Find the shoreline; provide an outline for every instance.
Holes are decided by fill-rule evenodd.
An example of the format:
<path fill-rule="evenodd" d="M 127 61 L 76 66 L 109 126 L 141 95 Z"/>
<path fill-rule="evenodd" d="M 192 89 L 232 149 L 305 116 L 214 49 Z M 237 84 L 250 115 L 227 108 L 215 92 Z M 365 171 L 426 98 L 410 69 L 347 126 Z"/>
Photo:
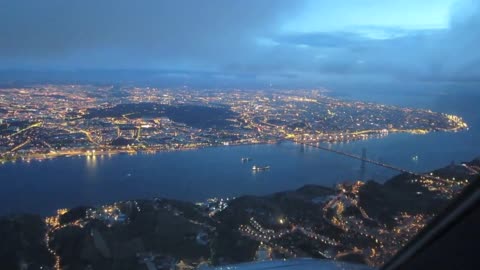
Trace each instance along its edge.
<path fill-rule="evenodd" d="M 283 146 L 277 146 L 274 144 L 279 143 L 290 149 L 298 149 L 300 143 L 287 140 L 278 141 L 269 143 L 258 143 L 256 144 L 250 143 L 255 150 L 259 147 L 257 151 L 261 151 L 263 145 L 271 145 L 275 148 Z M 20 168 L 26 168 L 33 165 L 35 167 L 42 166 L 40 167 L 49 166 L 50 161 L 43 164 L 41 162 L 32 164 L 31 165 L 25 161 L 19 161 L 19 163 L 10 165 L 3 167 L 9 170 L 16 170 Z M 98 157 L 102 155 L 99 151 L 95 155 L 91 155 L 71 156 L 75 158 L 69 159 L 68 160 L 76 160 L 82 162 L 95 161 L 94 157 Z M 149 154 L 148 151 L 136 151 L 129 154 L 141 154 L 137 156 L 142 159 L 154 158 L 154 154 L 161 151 L 154 152 L 150 152 L 150 157 L 144 154 Z M 393 176 L 401 174 L 399 173 L 395 173 L 383 179 L 377 178 L 372 178 L 369 180 L 373 180 L 378 183 L 382 184 Z M 448 159 L 446 162 L 438 163 L 435 167 L 423 169 L 420 171 L 424 172 L 433 170 L 437 168 L 441 167 L 449 162 Z M 222 152 L 236 151 L 227 147 L 222 145 L 216 145 L 218 146 L 204 147 L 202 148 L 211 148 L 216 147 L 221 148 L 223 146 L 224 150 L 219 151 Z M 194 149 L 190 148 L 189 149 L 164 150 L 160 152 L 188 151 L 200 149 L 199 147 Z M 111 202 L 120 201 L 117 199 L 112 200 L 96 202 L 91 205 L 98 205 L 107 204 Z M 159 194 L 151 196 L 143 194 L 139 197 L 136 197 L 136 199 L 150 199 L 154 198 Z M 75 203 L 71 205 L 67 204 L 63 204 L 56 207 L 67 207 L 71 208 L 82 204 Z M 164 194 L 160 197 L 170 199 L 178 199 L 175 194 L 173 196 L 171 195 Z M 200 201 L 209 197 L 204 198 L 196 199 L 186 199 L 185 201 L 193 202 L 194 203 Z M 44 214 L 48 215 L 51 211 L 40 210 L 39 212 L 35 211 L 33 213 Z M 460 160 L 468 160 L 476 157 L 476 155 L 470 155 Z M 128 156 L 124 155 L 122 159 L 138 159 L 134 156 Z M 411 138 L 406 134 L 393 134 L 401 137 L 402 138 Z M 249 153 L 242 150 L 240 150 L 237 155 L 239 160 L 242 153 Z M 131 199 L 130 197 L 120 197 L 119 200 L 126 200 Z M 235 145 L 228 145 L 231 146 L 246 146 L 247 144 L 237 144 Z M 128 154 L 128 152 L 117 152 L 114 154 Z M 330 187 L 330 184 L 319 184 L 323 186 Z M 254 194 L 252 193 L 238 193 L 243 195 Z M 380 141 L 380 139 L 376 140 L 372 138 L 368 141 Z M 7 212 L 2 215 L 11 214 L 16 212 Z M 63 156 L 56 156 L 59 160 L 63 157 L 68 158 Z M 66 158 L 60 162 L 67 162 Z M 110 160 L 110 157 L 105 157 L 106 160 Z M 25 213 L 32 213 L 31 211 L 25 211 Z M 15 174 L 12 174 L 13 179 L 15 179 Z M 101 159 L 97 158 L 98 161 L 103 160 L 103 158 Z M 441 133 L 436 134 L 441 136 Z M 55 158 L 51 158 L 52 161 Z M 54 211 L 55 209 L 51 210 Z"/>
<path fill-rule="evenodd" d="M 423 130 L 420 132 L 417 130 L 400 130 L 396 129 L 384 131 L 385 130 L 375 130 L 361 131 L 349 133 L 347 135 L 359 136 L 340 140 L 335 139 L 313 140 L 301 140 L 289 139 L 289 136 L 275 140 L 271 140 L 255 142 L 241 143 L 230 143 L 230 142 L 214 145 L 207 145 L 191 147 L 184 147 L 169 149 L 163 149 L 157 146 L 152 149 L 110 149 L 106 150 L 96 149 L 75 149 L 65 150 L 62 152 L 37 153 L 13 159 L 0 159 L 0 165 L 9 163 L 38 161 L 51 160 L 58 158 L 69 158 L 75 156 L 79 157 L 108 156 L 123 154 L 130 154 L 149 153 L 153 154 L 157 153 L 183 151 L 188 151 L 218 147 L 229 147 L 255 145 L 263 145 L 276 144 L 284 142 L 291 142 L 296 144 L 325 143 L 331 144 L 344 143 L 350 143 L 358 141 L 370 140 L 374 138 L 382 139 L 390 135 L 404 134 L 417 135 L 428 135 L 428 134 L 441 132 L 446 133 L 455 133 L 470 130 L 467 128 L 461 128 L 460 127 L 447 130 Z M 331 134 L 330 136 L 340 136 Z"/>

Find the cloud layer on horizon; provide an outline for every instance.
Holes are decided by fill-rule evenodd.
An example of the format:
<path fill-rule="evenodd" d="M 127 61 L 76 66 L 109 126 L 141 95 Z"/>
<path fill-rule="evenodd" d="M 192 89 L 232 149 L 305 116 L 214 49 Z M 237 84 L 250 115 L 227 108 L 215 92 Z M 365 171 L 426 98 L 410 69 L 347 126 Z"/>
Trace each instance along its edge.
<path fill-rule="evenodd" d="M 280 25 L 300 14 L 305 4 L 301 1 L 253 0 L 228 2 L 223 0 L 201 1 L 161 1 L 147 0 L 140 2 L 124 0 L 86 1 L 72 1 L 48 0 L 44 1 L 22 0 L 12 1 L 0 0 L 0 68 L 67 69 L 84 68 L 117 69 L 162 69 L 198 72 L 213 72 L 220 78 L 229 79 L 254 78 L 268 80 L 309 80 L 318 81 L 342 78 L 407 79 L 425 81 L 457 81 L 478 82 L 480 78 L 480 52 L 477 48 L 480 41 L 480 4 L 473 0 L 464 0 L 453 8 L 449 29 L 405 29 L 401 27 L 357 25 L 343 31 L 303 32 L 282 31 Z"/>

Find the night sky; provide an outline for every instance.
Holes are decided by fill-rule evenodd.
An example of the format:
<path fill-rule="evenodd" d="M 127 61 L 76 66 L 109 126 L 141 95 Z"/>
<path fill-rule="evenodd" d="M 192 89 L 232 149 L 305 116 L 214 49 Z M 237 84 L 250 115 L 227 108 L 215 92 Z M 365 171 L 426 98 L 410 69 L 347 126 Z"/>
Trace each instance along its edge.
<path fill-rule="evenodd" d="M 278 83 L 293 81 L 358 80 L 388 81 L 393 80 L 428 81 L 478 82 L 480 75 L 480 1 L 472 0 L 311 0 L 307 1 L 257 0 L 228 1 L 222 0 L 196 1 L 179 0 L 171 1 L 143 0 L 90 0 L 76 1 L 54 0 L 0 0 L 0 70 L 58 70 L 93 69 L 164 70 L 171 71 L 171 76 L 208 73 L 219 79 L 234 81 L 250 78 Z"/>

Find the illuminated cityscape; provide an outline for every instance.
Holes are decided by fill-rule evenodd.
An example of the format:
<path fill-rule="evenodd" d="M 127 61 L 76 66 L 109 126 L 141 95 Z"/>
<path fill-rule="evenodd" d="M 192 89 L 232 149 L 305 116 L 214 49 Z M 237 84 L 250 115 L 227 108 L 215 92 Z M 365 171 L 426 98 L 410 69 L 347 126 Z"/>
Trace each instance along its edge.
<path fill-rule="evenodd" d="M 130 87 L 75 85 L 44 85 L 36 87 L 0 89 L 0 158 L 2 162 L 19 159 L 45 159 L 63 156 L 83 155 L 88 156 L 109 155 L 121 152 L 133 153 L 192 149 L 210 146 L 273 143 L 284 140 L 312 144 L 322 142 L 345 142 L 366 139 L 372 136 L 386 136 L 390 133 L 400 132 L 422 134 L 430 132 L 457 131 L 469 128 L 461 117 L 428 110 L 406 108 L 356 101 L 345 101 L 329 97 L 327 90 L 293 90 L 289 91 L 233 90 L 225 91 L 215 90 L 165 89 L 146 87 Z"/>
<path fill-rule="evenodd" d="M 469 129 L 462 117 L 439 112 L 356 101 L 346 101 L 330 97 L 326 89 L 273 91 L 251 90 L 204 90 L 75 85 L 43 85 L 26 88 L 5 88 L 0 90 L 0 146 L 2 162 L 40 160 L 58 157 L 85 156 L 90 167 L 95 166 L 97 157 L 119 153 L 154 152 L 252 144 L 267 144 L 290 141 L 360 160 L 363 168 L 369 163 L 402 173 L 382 184 L 371 181 L 359 181 L 337 184 L 335 188 L 308 185 L 296 190 L 261 196 L 242 196 L 230 198 L 212 198 L 196 203 L 166 199 L 120 201 L 95 207 L 80 207 L 57 210 L 57 215 L 25 222 L 43 228 L 38 230 L 40 257 L 39 265 L 45 269 L 67 269 L 71 267 L 119 269 L 119 264 L 131 269 L 192 269 L 206 265 L 220 265 L 240 262 L 309 257 L 352 262 L 376 266 L 383 264 L 405 244 L 480 172 L 478 160 L 451 165 L 428 173 L 418 173 L 368 158 L 364 149 L 361 156 L 326 147 L 323 143 L 347 142 L 385 137 L 392 133 L 426 134 L 432 132 L 454 132 Z M 250 157 L 241 157 L 241 164 L 252 164 L 252 174 L 268 171 L 270 167 L 255 165 Z"/>
<path fill-rule="evenodd" d="M 251 270 L 266 269 L 295 270 L 330 269 L 335 270 L 480 269 L 475 253 L 478 243 L 480 183 L 480 30 L 480 0 L 358 0 L 122 1 L 0 0 L 0 270 Z"/>
<path fill-rule="evenodd" d="M 390 258 L 416 234 L 464 187 L 480 174 L 480 159 L 458 165 L 453 164 L 431 172 L 429 179 L 419 179 L 414 175 L 403 173 L 382 184 L 373 181 L 338 184 L 334 189 L 310 184 L 294 191 L 282 192 L 264 196 L 243 196 L 236 198 L 212 198 L 195 204 L 183 201 L 158 198 L 150 200 L 137 200 L 121 201 L 96 207 L 80 207 L 69 209 L 59 209 L 56 215 L 45 218 L 44 242 L 52 258 L 53 269 L 66 269 L 72 267 L 96 267 L 103 265 L 108 268 L 117 268 L 119 263 L 131 269 L 192 269 L 208 265 L 218 265 L 242 262 L 308 257 L 353 262 L 377 267 Z M 77 246 L 69 245 L 76 239 L 83 239 Z"/>

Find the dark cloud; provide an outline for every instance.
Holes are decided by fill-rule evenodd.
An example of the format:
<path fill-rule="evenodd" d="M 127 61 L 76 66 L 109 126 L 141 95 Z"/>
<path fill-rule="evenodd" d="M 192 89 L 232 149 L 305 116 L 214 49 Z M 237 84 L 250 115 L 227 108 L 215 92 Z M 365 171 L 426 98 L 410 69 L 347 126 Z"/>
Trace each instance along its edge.
<path fill-rule="evenodd" d="M 234 61 L 240 58 L 255 45 L 255 37 L 269 35 L 278 24 L 285 12 L 294 10 L 298 4 L 291 1 L 275 0 L 257 1 L 253 0 L 237 1 L 210 0 L 204 1 L 109 0 L 98 1 L 94 0 L 72 1 L 53 0 L 37 1 L 18 0 L 14 1 L 0 0 L 0 57 L 4 58 L 3 64 L 50 65 L 109 67 L 118 65 L 128 67 L 168 66 L 172 65 L 205 68 L 211 68 L 224 61 Z"/>
<path fill-rule="evenodd" d="M 445 29 L 408 30 L 398 27 L 356 26 L 348 31 L 309 33 L 286 33 L 280 31 L 280 26 L 302 8 L 302 1 L 256 0 L 232 1 L 217 0 L 201 1 L 176 0 L 172 1 L 94 0 L 74 1 L 50 0 L 38 1 L 18 0 L 14 1 L 0 0 L 0 68 L 123 68 L 173 70 L 181 70 L 181 78 L 187 78 L 189 73 L 219 80 L 307 81 L 315 82 L 338 78 L 396 79 L 463 81 L 478 81 L 480 77 L 480 52 L 477 48 L 480 43 L 480 3 L 473 0 L 464 0 L 453 9 L 450 28 Z"/>

